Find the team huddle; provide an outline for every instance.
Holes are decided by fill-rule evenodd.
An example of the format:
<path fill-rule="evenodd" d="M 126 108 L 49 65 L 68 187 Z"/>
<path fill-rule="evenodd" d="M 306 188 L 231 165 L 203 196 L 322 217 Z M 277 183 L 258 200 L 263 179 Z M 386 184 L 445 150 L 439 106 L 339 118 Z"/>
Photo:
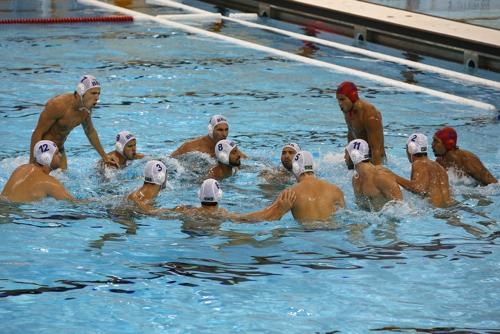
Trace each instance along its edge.
<path fill-rule="evenodd" d="M 403 178 L 382 165 L 385 161 L 384 134 L 381 114 L 371 103 L 359 98 L 357 86 L 351 82 L 344 82 L 337 87 L 336 97 L 347 126 L 347 144 L 344 157 L 347 167 L 355 170 L 352 183 L 357 205 L 364 210 L 379 210 L 389 201 L 403 201 L 403 194 L 400 187 L 424 197 L 435 207 L 445 208 L 456 202 L 451 197 L 447 170 L 452 169 L 460 176 L 468 176 L 482 186 L 498 182 L 482 163 L 476 155 L 457 146 L 457 132 L 449 126 L 434 132 L 431 146 L 436 158 L 435 162 L 428 157 L 428 138 L 423 133 L 414 133 L 406 140 L 406 153 L 412 168 L 410 179 Z M 190 152 L 201 152 L 215 158 L 217 162 L 208 172 L 199 190 L 200 207 L 180 206 L 171 209 L 155 207 L 154 200 L 167 183 L 167 168 L 161 160 L 150 160 L 145 164 L 143 185 L 126 197 L 140 212 L 148 214 L 160 214 L 177 213 L 185 215 L 199 215 L 237 221 L 247 221 L 278 220 L 289 211 L 299 222 L 328 220 L 339 209 L 345 207 L 344 195 L 341 189 L 328 181 L 316 177 L 313 158 L 310 152 L 301 149 L 298 143 L 288 143 L 283 146 L 281 154 L 282 167 L 276 175 L 262 174 L 265 178 L 274 177 L 280 180 L 295 177 L 296 183 L 279 193 L 274 202 L 262 210 L 245 214 L 233 213 L 219 207 L 222 196 L 222 190 L 218 181 L 231 176 L 241 166 L 241 160 L 247 157 L 232 140 L 228 139 L 229 123 L 223 115 L 215 115 L 210 118 L 207 135 L 186 142 L 169 155 L 174 158 Z M 103 168 L 125 168 L 128 161 L 144 158 L 144 154 L 137 152 L 137 138 L 127 130 L 117 133 L 114 152 L 105 153 L 91 119 L 92 109 L 98 102 L 102 86 L 94 76 L 84 75 L 73 93 L 59 95 L 49 100 L 41 114 L 31 139 L 30 162 L 16 168 L 5 185 L 1 195 L 2 200 L 19 203 L 38 201 L 46 197 L 77 202 L 86 202 L 77 199 L 68 192 L 60 181 L 50 175 L 51 171 L 60 168 L 66 171 L 68 163 L 64 145 L 71 130 L 81 124 L 89 141 L 101 157 L 99 164 Z"/>

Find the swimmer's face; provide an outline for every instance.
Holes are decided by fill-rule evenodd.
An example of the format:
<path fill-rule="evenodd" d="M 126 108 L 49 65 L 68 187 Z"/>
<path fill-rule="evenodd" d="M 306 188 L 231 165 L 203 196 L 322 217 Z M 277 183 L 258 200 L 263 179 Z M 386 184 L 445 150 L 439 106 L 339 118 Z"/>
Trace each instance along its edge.
<path fill-rule="evenodd" d="M 229 158 L 229 162 L 230 166 L 234 166 L 236 167 L 240 166 L 241 162 L 241 153 L 237 147 L 235 147 L 230 153 Z"/>
<path fill-rule="evenodd" d="M 441 156 L 445 155 L 446 151 L 446 149 L 441 139 L 435 136 L 433 136 L 432 146 L 432 150 L 433 150 L 435 156 Z"/>
<path fill-rule="evenodd" d="M 213 130 L 213 140 L 216 142 L 227 138 L 228 137 L 229 127 L 228 129 L 228 124 L 224 123 L 222 123 L 217 125 L 216 125 Z"/>
<path fill-rule="evenodd" d="M 337 94 L 336 96 L 338 103 L 339 106 L 343 113 L 345 113 L 349 112 L 353 108 L 353 104 L 351 100 L 345 95 L 341 94 Z"/>
<path fill-rule="evenodd" d="M 123 150 L 123 154 L 128 160 L 132 160 L 135 159 L 136 153 L 136 139 L 132 139 L 126 144 Z"/>
<path fill-rule="evenodd" d="M 348 169 L 354 169 L 354 165 L 347 150 L 345 150 L 344 156 L 344 160 Z"/>
<path fill-rule="evenodd" d="M 60 167 L 61 163 L 62 156 L 58 148 L 56 152 L 53 156 L 52 160 L 50 164 L 50 169 L 53 170 L 57 169 Z"/>
<path fill-rule="evenodd" d="M 295 156 L 296 152 L 295 150 L 289 147 L 284 147 L 281 154 L 281 160 L 283 167 L 290 171 L 292 170 L 292 165 L 293 157 Z"/>
<path fill-rule="evenodd" d="M 82 96 L 83 106 L 89 109 L 93 108 L 97 103 L 99 99 L 101 91 L 101 87 L 95 87 L 90 89 Z"/>

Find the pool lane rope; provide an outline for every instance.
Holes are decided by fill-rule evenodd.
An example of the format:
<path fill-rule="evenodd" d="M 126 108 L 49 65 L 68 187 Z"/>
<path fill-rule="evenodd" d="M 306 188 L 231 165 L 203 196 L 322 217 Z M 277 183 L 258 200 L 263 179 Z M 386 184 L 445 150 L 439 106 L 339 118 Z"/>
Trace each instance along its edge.
<path fill-rule="evenodd" d="M 74 17 L 52 18 L 24 18 L 4 19 L 0 19 L 0 24 L 56 24 L 79 23 L 83 23 L 106 22 L 133 22 L 133 16 L 125 16 L 121 15 L 119 16 L 112 16 L 90 17 Z"/>
<path fill-rule="evenodd" d="M 123 14 L 133 16 L 136 21 L 142 20 L 155 22 L 173 28 L 183 30 L 188 32 L 231 43 L 244 47 L 249 48 L 271 54 L 287 59 L 315 66 L 331 69 L 337 72 L 355 76 L 381 83 L 385 85 L 396 87 L 404 90 L 427 94 L 460 104 L 467 105 L 477 108 L 493 111 L 497 109 L 494 105 L 473 100 L 431 89 L 410 84 L 357 70 L 302 56 L 265 46 L 231 37 L 172 21 L 131 10 L 96 0 L 77 0 L 79 3 L 96 6 L 111 11 L 123 13 Z"/>
<path fill-rule="evenodd" d="M 357 47 L 346 45 L 315 37 L 289 31 L 244 20 L 229 16 L 221 16 L 221 19 L 234 22 L 246 26 L 271 32 L 283 35 L 303 41 L 309 41 L 319 45 L 322 45 L 347 52 L 363 55 L 372 58 L 399 64 L 413 68 L 435 73 L 448 77 L 500 89 L 500 82 L 486 79 L 434 66 L 413 61 L 368 50 Z M 210 12 L 169 0 L 146 0 L 146 3 L 181 9 L 196 14 L 214 14 Z M 165 15 L 159 16 L 168 19 Z"/>

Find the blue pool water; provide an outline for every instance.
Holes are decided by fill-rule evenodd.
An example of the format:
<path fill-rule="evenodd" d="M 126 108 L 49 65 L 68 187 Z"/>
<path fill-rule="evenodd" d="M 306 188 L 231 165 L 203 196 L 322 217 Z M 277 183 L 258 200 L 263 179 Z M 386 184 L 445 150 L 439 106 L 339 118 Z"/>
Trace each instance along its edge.
<path fill-rule="evenodd" d="M 460 147 L 474 151 L 496 177 L 500 176 L 498 121 L 494 112 L 475 109 L 421 94 L 402 91 L 370 81 L 295 62 L 145 22 L 137 24 L 49 26 L 2 26 L 0 48 L 9 55 L 0 58 L 0 188 L 18 165 L 27 162 L 30 137 L 45 102 L 54 95 L 72 90 L 81 74 L 92 73 L 103 85 L 100 106 L 93 111 L 94 124 L 107 151 L 112 151 L 116 133 L 126 128 L 138 136 L 138 148 L 148 157 L 105 179 L 96 173 L 97 156 L 80 127 L 73 130 L 66 143 L 69 171 L 52 173 L 77 197 L 99 199 L 83 206 L 50 200 L 16 206 L 0 204 L 0 318 L 3 322 L 2 333 L 239 333 L 423 332 L 458 331 L 483 333 L 500 331 L 499 250 L 500 186 L 478 188 L 452 176 L 453 196 L 467 208 L 452 212 L 432 209 L 425 201 L 405 191 L 405 203 L 373 214 L 356 209 L 349 173 L 342 162 L 346 128 L 333 92 L 339 82 L 352 79 L 362 87 L 361 95 L 377 106 L 383 114 L 389 168 L 409 178 L 410 167 L 403 149 L 407 135 L 417 130 L 430 135 L 445 123 L 458 128 Z M 224 190 L 223 207 L 236 212 L 250 212 L 269 204 L 283 186 L 270 185 L 258 176 L 260 169 L 279 164 L 279 151 L 285 141 L 295 141 L 315 155 L 318 175 L 338 185 L 345 193 L 347 208 L 336 215 L 334 222 L 302 226 L 288 214 L 278 223 L 197 225 L 132 214 L 123 207 L 122 198 L 141 184 L 142 169 L 147 158 L 161 158 L 168 166 L 170 187 L 158 196 L 157 206 L 198 205 L 196 194 L 203 169 L 214 162 L 195 154 L 175 161 L 168 155 L 185 140 L 205 133 L 209 116 L 218 113 L 226 115 L 230 123 L 230 135 L 249 156 L 240 172 L 221 183 Z M 500 106 L 500 91 L 450 80 L 432 73 L 415 73 L 420 85 Z M 334 58 L 339 63 L 401 80 L 407 68 L 321 48 L 313 56 L 323 60 Z M 296 53 L 300 52 L 301 43 L 227 24 L 222 32 L 239 35 Z M 69 14 L 108 15 L 95 9 L 72 4 L 65 8 Z M 457 66 L 426 58 L 422 61 L 450 67 Z M 23 12 L 25 16 L 36 16 L 40 9 L 32 8 Z M 151 14 L 156 7 L 144 6 Z"/>

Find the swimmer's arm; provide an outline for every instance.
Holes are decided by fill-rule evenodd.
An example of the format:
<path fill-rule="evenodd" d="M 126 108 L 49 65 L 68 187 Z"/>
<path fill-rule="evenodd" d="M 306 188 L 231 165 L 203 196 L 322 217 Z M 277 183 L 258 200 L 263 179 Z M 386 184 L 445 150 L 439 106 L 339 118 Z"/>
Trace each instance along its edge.
<path fill-rule="evenodd" d="M 296 200 L 296 196 L 293 190 L 287 189 L 280 193 L 277 199 L 269 206 L 259 211 L 258 211 L 243 215 L 239 215 L 236 220 L 247 222 L 266 221 L 271 221 L 280 220 L 284 214 L 290 210 Z"/>
<path fill-rule="evenodd" d="M 104 150 L 101 144 L 96 130 L 95 129 L 90 115 L 82 121 L 82 126 L 87 137 L 89 141 L 96 150 L 101 157 L 103 162 L 108 165 L 112 165 L 119 168 L 119 164 L 117 158 L 113 156 L 108 156 Z"/>
<path fill-rule="evenodd" d="M 382 156 L 383 148 L 382 150 L 383 136 L 383 130 L 381 126 L 381 121 L 377 117 L 373 116 L 367 120 L 365 127 L 366 127 L 367 141 L 369 145 L 371 153 L 371 160 L 374 165 L 378 165 L 382 164 Z"/>
<path fill-rule="evenodd" d="M 58 200 L 64 200 L 73 202 L 77 203 L 78 202 L 82 203 L 86 201 L 80 201 L 78 200 L 69 193 L 59 181 L 55 180 L 53 182 L 47 183 L 46 187 L 46 191 L 47 195 L 54 198 Z"/>
<path fill-rule="evenodd" d="M 429 182 L 427 173 L 420 171 L 414 166 L 412 170 L 411 180 L 408 180 L 399 176 L 399 175 L 394 174 L 396 178 L 396 182 L 401 186 L 407 190 L 414 193 L 424 196 L 428 193 L 426 191 L 427 187 L 426 186 Z"/>
<path fill-rule="evenodd" d="M 35 129 L 32 134 L 31 138 L 30 149 L 30 163 L 35 163 L 33 149 L 35 144 L 41 140 L 43 135 L 48 132 L 51 127 L 56 123 L 58 119 L 62 117 L 62 115 L 58 108 L 49 102 L 45 107 L 45 109 L 41 112 Z"/>
<path fill-rule="evenodd" d="M 497 179 L 486 169 L 480 160 L 476 156 L 472 154 L 468 154 L 467 156 L 462 159 L 462 167 L 465 172 L 479 182 L 483 186 L 493 183 L 498 183 Z"/>
<path fill-rule="evenodd" d="M 385 178 L 380 180 L 379 180 L 377 185 L 379 189 L 384 196 L 386 198 L 392 200 L 403 200 L 401 189 L 400 189 L 398 184 L 393 182 L 392 178 L 390 179 Z"/>
<path fill-rule="evenodd" d="M 193 150 L 192 146 L 191 141 L 184 143 L 173 152 L 172 152 L 170 156 L 174 158 L 178 156 L 192 151 Z"/>
<path fill-rule="evenodd" d="M 134 160 L 135 158 L 135 160 L 142 159 L 146 156 L 145 155 L 141 153 L 136 153 Z"/>

